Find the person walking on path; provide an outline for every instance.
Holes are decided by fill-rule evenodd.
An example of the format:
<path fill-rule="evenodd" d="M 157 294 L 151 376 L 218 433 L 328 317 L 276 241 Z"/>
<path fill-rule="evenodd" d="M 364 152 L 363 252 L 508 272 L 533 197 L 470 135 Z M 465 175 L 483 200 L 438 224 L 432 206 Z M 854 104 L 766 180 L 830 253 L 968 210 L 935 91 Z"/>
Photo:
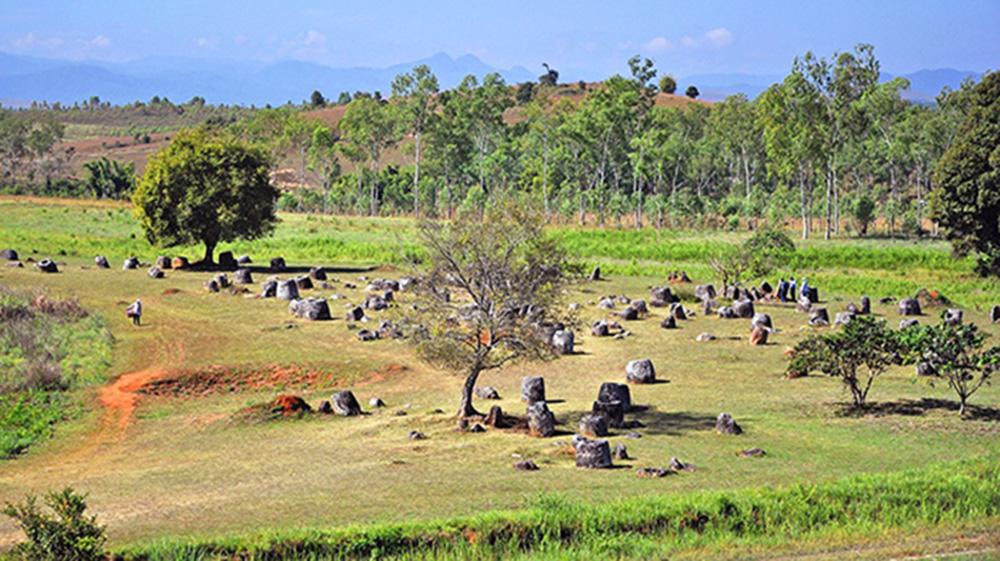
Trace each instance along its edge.
<path fill-rule="evenodd" d="M 138 299 L 126 309 L 126 313 L 127 317 L 131 318 L 133 325 L 138 326 L 141 324 L 142 306 L 141 300 Z"/>

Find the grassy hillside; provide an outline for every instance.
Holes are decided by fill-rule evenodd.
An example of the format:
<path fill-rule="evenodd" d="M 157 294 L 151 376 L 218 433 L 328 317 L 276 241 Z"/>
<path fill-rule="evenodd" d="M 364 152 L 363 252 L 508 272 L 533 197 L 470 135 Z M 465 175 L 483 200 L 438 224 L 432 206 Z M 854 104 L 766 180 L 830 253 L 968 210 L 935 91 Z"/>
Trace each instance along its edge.
<path fill-rule="evenodd" d="M 620 551 L 625 558 L 661 557 L 688 547 L 726 547 L 745 538 L 729 526 L 716 536 L 665 529 L 649 538 L 601 530 L 613 507 L 587 507 L 623 500 L 622 521 L 671 520 L 687 504 L 718 510 L 722 495 L 742 506 L 764 499 L 769 512 L 781 513 L 803 490 L 774 495 L 745 488 L 783 488 L 799 482 L 819 485 L 814 494 L 849 492 L 853 486 L 886 499 L 860 509 L 789 511 L 788 533 L 778 521 L 761 529 L 759 539 L 770 546 L 791 536 L 810 542 L 825 516 L 858 519 L 831 539 L 852 538 L 858 527 L 880 545 L 889 526 L 920 527 L 920 539 L 942 530 L 938 523 L 981 524 L 991 514 L 967 501 L 961 487 L 968 483 L 972 502 L 989 497 L 975 490 L 994 483 L 997 454 L 1000 387 L 985 387 L 972 400 L 974 415 L 962 421 L 949 389 L 916 379 L 911 368 L 894 368 L 874 385 L 874 413 L 859 418 L 841 414 L 847 396 L 836 380 L 819 377 L 786 380 L 784 351 L 812 331 L 793 307 L 764 305 L 779 331 L 764 348 L 747 345 L 748 321 L 696 316 L 673 331 L 658 327 L 666 310 L 653 308 L 649 319 L 627 324 L 632 335 L 621 340 L 591 337 L 586 329 L 578 331 L 578 353 L 549 364 L 522 364 L 486 374 L 480 383 L 496 386 L 503 399 L 478 403 L 520 415 L 519 384 L 524 375 L 543 374 L 562 435 L 546 440 L 498 429 L 475 435 L 456 431 L 453 416 L 462 379 L 422 363 L 403 339 L 359 343 L 354 326 L 342 319 L 345 307 L 363 300 L 364 277 L 397 276 L 408 272 L 406 254 L 415 255 L 412 221 L 285 215 L 273 238 L 221 248 L 250 254 L 258 265 L 283 254 L 293 266 L 331 265 L 331 286 L 305 292 L 332 299 L 333 322 L 293 320 L 285 302 L 251 298 L 268 272 L 258 269 L 248 294 L 208 293 L 202 287 L 210 273 L 169 270 L 165 279 L 151 280 L 143 270 L 121 271 L 121 260 L 132 253 L 148 261 L 163 250 L 148 247 L 122 205 L 4 198 L 0 203 L 0 247 L 18 248 L 23 258 L 53 256 L 60 264 L 60 274 L 0 266 L 0 286 L 43 288 L 54 297 L 73 296 L 105 321 L 116 341 L 110 374 L 117 382 L 86 394 L 89 414 L 61 425 L 53 437 L 15 460 L 0 462 L 0 502 L 68 485 L 90 494 L 91 508 L 108 526 L 113 546 L 139 552 L 184 551 L 158 543 L 181 536 L 210 544 L 231 543 L 220 536 L 270 535 L 295 544 L 315 534 L 292 530 L 374 523 L 376 528 L 343 530 L 365 548 L 364 538 L 436 531 L 444 518 L 461 517 L 489 532 L 551 513 L 553 526 L 540 526 L 534 540 L 559 527 L 582 528 L 581 542 L 539 545 L 542 557 L 584 559 Z M 971 276 L 968 263 L 951 261 L 943 244 L 838 241 L 805 243 L 795 273 L 809 276 L 832 311 L 840 311 L 862 286 L 875 298 L 925 285 L 941 288 L 996 340 L 1000 326 L 988 324 L 982 306 L 997 295 L 996 285 Z M 738 242 L 742 236 L 568 229 L 553 230 L 581 260 L 604 267 L 610 280 L 576 286 L 567 301 L 580 303 L 582 323 L 610 316 L 595 303 L 605 293 L 648 299 L 649 287 L 664 284 L 666 271 L 685 268 L 696 282 L 710 280 L 702 257 L 719 244 Z M 647 407 L 629 417 L 642 423 L 636 439 L 614 430 L 611 444 L 626 444 L 631 458 L 612 470 L 578 470 L 565 446 L 604 381 L 623 381 L 626 361 L 650 357 L 665 383 L 632 387 L 633 401 Z M 339 389 L 352 389 L 370 414 L 352 418 L 320 416 L 252 424 L 240 421 L 239 411 L 284 393 L 298 394 L 314 405 Z M 665 466 L 674 456 L 698 468 L 662 479 L 639 479 L 636 468 Z M 958 460 L 973 462 L 907 475 L 829 483 L 846 477 L 878 474 Z M 732 413 L 747 432 L 735 438 L 714 433 L 714 420 L 723 411 Z M 147 305 L 143 328 L 129 325 L 121 309 L 138 296 Z M 370 313 L 374 322 L 406 314 L 406 293 L 394 309 Z M 953 517 L 938 503 L 913 503 L 916 495 L 957 501 Z M 5 519 L 0 522 L 0 548 L 20 537 Z M 898 320 L 894 305 L 876 304 L 873 310 L 894 325 Z M 542 468 L 530 474 L 513 470 L 512 463 L 527 457 Z M 101 252 L 111 258 L 112 270 L 94 269 L 92 257 Z M 764 447 L 764 458 L 740 458 L 740 450 Z M 539 504 L 539 495 L 554 493 L 567 502 Z M 481 513 L 523 509 L 509 520 Z M 476 554 L 511 553 L 501 542 Z M 703 331 L 719 336 L 711 344 L 693 341 Z M 942 481 L 941 493 L 926 495 L 928 481 Z M 389 405 L 382 410 L 366 406 L 377 395 Z M 178 248 L 164 253 L 198 255 L 199 248 Z M 426 434 L 427 440 L 409 440 L 412 429 Z M 883 508 L 887 525 L 871 522 Z M 691 285 L 678 288 L 690 300 Z"/>
<path fill-rule="evenodd" d="M 1000 282 L 973 275 L 973 260 L 952 258 L 947 242 L 879 239 L 840 239 L 829 241 L 817 239 L 796 242 L 800 247 L 789 270 L 776 272 L 774 276 L 809 276 L 815 286 L 845 297 L 866 294 L 872 297 L 908 295 L 923 287 L 936 289 L 960 305 L 982 310 L 997 304 Z M 157 250 L 150 248 L 125 204 L 0 197 L 0 210 L 5 218 L 0 227 L 0 247 L 16 247 L 38 258 L 57 256 L 91 258 L 95 255 L 155 257 Z M 294 261 L 336 263 L 371 266 L 383 264 L 404 265 L 421 255 L 414 238 L 415 221 L 404 218 L 377 218 L 284 214 L 273 237 L 219 248 L 265 256 L 281 255 Z M 723 245 L 740 243 L 749 234 L 645 229 L 641 230 L 558 227 L 552 231 L 567 247 L 572 255 L 588 265 L 601 264 L 606 271 L 616 274 L 665 277 L 672 270 L 683 269 L 699 281 L 712 281 L 706 259 Z M 197 256 L 203 253 L 199 247 L 163 249 L 166 253 Z"/>

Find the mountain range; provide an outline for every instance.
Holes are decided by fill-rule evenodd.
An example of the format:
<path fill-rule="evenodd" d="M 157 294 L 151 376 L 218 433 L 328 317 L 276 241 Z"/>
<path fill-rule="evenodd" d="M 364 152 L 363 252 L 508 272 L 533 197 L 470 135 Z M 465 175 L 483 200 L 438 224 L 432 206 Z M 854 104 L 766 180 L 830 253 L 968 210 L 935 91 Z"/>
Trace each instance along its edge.
<path fill-rule="evenodd" d="M 774 83 L 782 81 L 784 77 L 779 75 L 723 74 L 705 74 L 688 76 L 679 81 L 679 92 L 690 84 L 697 85 L 702 98 L 711 101 L 720 100 L 735 93 L 742 93 L 751 98 L 756 97 Z M 909 73 L 896 75 L 885 72 L 881 72 L 880 81 L 886 82 L 898 76 L 907 79 L 910 83 L 909 89 L 903 93 L 903 98 L 919 103 L 932 103 L 945 85 L 956 90 L 965 78 L 970 78 L 976 81 L 982 79 L 983 73 L 949 68 L 924 69 Z"/>
<path fill-rule="evenodd" d="M 361 67 L 335 68 L 311 62 L 288 60 L 271 63 L 220 61 L 190 58 L 157 57 L 125 62 L 69 61 L 0 53 L 0 103 L 6 106 L 26 106 L 32 101 L 71 103 L 97 96 L 102 100 L 118 104 L 149 99 L 155 95 L 181 102 L 198 95 L 213 103 L 260 105 L 303 101 L 316 89 L 334 100 L 341 91 L 380 91 L 387 96 L 393 76 L 425 63 L 435 72 L 443 89 L 453 87 L 469 74 L 481 77 L 491 72 L 499 72 L 508 83 L 536 80 L 536 74 L 521 66 L 504 69 L 495 68 L 468 54 L 456 57 L 441 53 L 422 59 L 382 68 Z M 715 101 L 737 92 L 753 98 L 783 77 L 779 75 L 734 74 L 695 74 L 679 78 L 679 92 L 692 84 L 698 87 L 703 99 Z M 910 80 L 911 87 L 904 97 L 922 103 L 930 103 L 945 85 L 956 89 L 965 77 L 980 80 L 982 73 L 945 68 L 921 70 L 900 75 Z M 894 75 L 883 73 L 882 80 L 891 79 Z"/>
<path fill-rule="evenodd" d="M 148 99 L 155 95 L 180 102 L 199 95 L 211 103 L 254 105 L 296 103 L 308 98 L 314 89 L 335 100 L 340 91 L 379 91 L 388 97 L 393 77 L 420 64 L 426 64 L 435 72 L 443 88 L 455 87 L 465 76 L 472 74 L 480 78 L 491 72 L 499 72 L 508 83 L 536 80 L 537 76 L 522 67 L 499 69 L 486 64 L 471 54 L 453 58 L 442 52 L 427 58 L 382 68 L 359 67 L 335 68 L 309 62 L 289 60 L 272 63 L 219 61 L 188 58 L 156 57 L 121 63 L 87 61 L 83 62 L 47 59 L 0 53 L 0 103 L 9 106 L 22 106 L 33 101 L 71 103 L 98 96 L 101 100 L 119 104 Z"/>

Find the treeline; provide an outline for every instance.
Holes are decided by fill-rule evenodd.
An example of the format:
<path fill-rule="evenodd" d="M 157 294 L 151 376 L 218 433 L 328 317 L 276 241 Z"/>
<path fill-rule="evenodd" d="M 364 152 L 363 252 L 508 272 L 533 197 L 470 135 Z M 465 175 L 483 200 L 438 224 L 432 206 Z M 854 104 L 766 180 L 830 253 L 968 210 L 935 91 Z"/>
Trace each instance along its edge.
<path fill-rule="evenodd" d="M 165 96 L 156 95 L 146 101 L 137 101 L 122 105 L 114 105 L 95 96 L 71 105 L 45 102 L 34 102 L 27 108 L 6 110 L 30 120 L 40 115 L 53 115 L 61 122 L 68 125 L 89 125 L 103 127 L 119 135 L 136 135 L 137 140 L 144 134 L 204 124 L 227 125 L 250 116 L 258 108 L 237 105 L 209 104 L 202 96 L 195 96 L 184 102 L 175 103 Z"/>
<path fill-rule="evenodd" d="M 558 85 L 558 71 L 549 67 L 537 82 L 508 85 L 498 74 L 466 78 L 454 89 L 442 91 L 432 71 L 424 65 L 396 77 L 389 96 L 360 92 L 340 95 L 326 122 L 306 112 L 332 104 L 317 90 L 303 104 L 261 109 L 207 105 L 199 97 L 178 106 L 162 98 L 115 108 L 95 98 L 71 108 L 42 107 L 0 114 L 0 155 L 5 183 L 28 170 L 47 184 L 65 168 L 66 155 L 53 148 L 57 143 L 17 141 L 11 150 L 4 126 L 26 120 L 33 130 L 84 122 L 100 114 L 145 115 L 175 123 L 213 127 L 265 147 L 277 164 L 288 168 L 275 176 L 286 190 L 279 203 L 283 210 L 372 215 L 412 214 L 448 217 L 462 207 L 482 208 L 516 191 L 535 197 L 552 220 L 602 225 L 739 228 L 764 222 L 794 224 L 806 238 L 821 228 L 823 235 L 868 234 L 876 224 L 888 235 L 920 235 L 929 226 L 926 198 L 935 185 L 934 169 L 969 110 L 971 80 L 955 91 L 945 88 L 932 106 L 906 102 L 900 94 L 909 86 L 904 78 L 880 83 L 880 64 L 871 45 L 861 45 L 826 59 L 809 53 L 795 59 L 787 76 L 752 101 L 739 94 L 715 104 L 693 101 L 698 89 L 688 87 L 687 98 L 672 96 L 677 84 L 670 75 L 661 75 L 650 60 L 632 57 L 627 76 L 616 75 L 599 84 Z M 96 190 L 91 179 L 76 183 L 82 193 L 118 192 L 123 180 Z"/>
<path fill-rule="evenodd" d="M 470 76 L 451 91 L 439 91 L 433 74 L 425 66 L 397 77 L 390 99 L 354 96 L 336 130 L 307 121 L 289 111 L 284 126 L 276 126 L 277 113 L 260 112 L 238 127 L 247 138 L 260 141 L 262 129 L 271 128 L 271 146 L 294 156 L 302 183 L 312 170 L 314 188 L 290 190 L 281 201 L 285 209 L 368 214 L 415 213 L 448 216 L 458 207 L 483 206 L 513 191 L 527 192 L 538 199 L 550 216 L 585 223 L 649 226 L 698 225 L 736 228 L 745 223 L 798 221 L 804 238 L 820 227 L 827 238 L 845 229 L 865 235 L 878 220 L 890 235 L 922 233 L 927 220 L 927 196 L 934 185 L 934 168 L 967 113 L 971 80 L 955 91 L 944 89 L 932 107 L 910 103 L 900 96 L 909 86 L 904 78 L 880 83 L 880 65 L 870 45 L 858 45 L 853 51 L 822 59 L 810 53 L 795 59 L 788 76 L 752 101 L 739 94 L 717 103 L 658 104 L 657 71 L 650 60 L 635 57 L 629 61 L 630 72 L 568 97 L 546 75 L 537 83 L 510 87 L 495 73 L 479 81 Z M 668 77 L 659 81 L 671 94 L 675 83 Z M 352 163 L 355 171 L 343 174 L 340 162 Z"/>

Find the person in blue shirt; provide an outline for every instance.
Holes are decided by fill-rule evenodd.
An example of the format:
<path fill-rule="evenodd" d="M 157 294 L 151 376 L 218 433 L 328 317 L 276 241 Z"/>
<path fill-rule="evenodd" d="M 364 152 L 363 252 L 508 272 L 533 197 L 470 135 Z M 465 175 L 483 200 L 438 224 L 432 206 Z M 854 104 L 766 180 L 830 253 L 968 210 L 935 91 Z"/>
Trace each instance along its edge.
<path fill-rule="evenodd" d="M 801 293 L 803 297 L 811 300 L 810 288 L 808 284 L 808 279 L 805 277 L 803 277 L 801 285 Z"/>
<path fill-rule="evenodd" d="M 789 288 L 789 292 L 788 296 L 791 301 L 796 301 L 796 282 L 793 276 L 790 280 Z"/>
<path fill-rule="evenodd" d="M 784 303 L 787 299 L 788 284 L 782 276 L 779 281 L 777 288 L 777 296 L 779 300 Z"/>

